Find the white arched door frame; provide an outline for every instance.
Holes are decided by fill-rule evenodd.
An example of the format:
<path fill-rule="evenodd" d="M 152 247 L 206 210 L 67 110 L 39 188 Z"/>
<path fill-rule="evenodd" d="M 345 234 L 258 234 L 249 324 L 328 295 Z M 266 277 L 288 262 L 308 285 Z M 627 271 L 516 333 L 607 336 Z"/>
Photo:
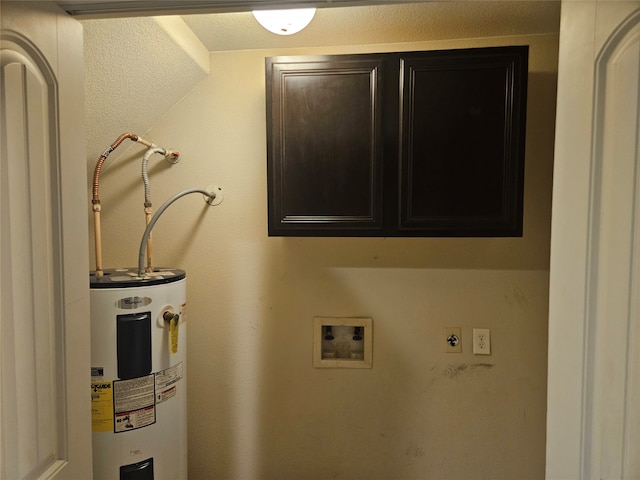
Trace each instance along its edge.
<path fill-rule="evenodd" d="M 0 478 L 9 480 L 36 479 L 74 480 L 92 478 L 90 394 L 89 272 L 84 107 L 83 37 L 81 25 L 51 2 L 3 2 L 0 37 L 1 130 L 0 153 L 0 441 Z"/>
<path fill-rule="evenodd" d="M 640 2 L 565 1 L 562 8 L 551 251 L 547 447 L 547 479 L 640 478 L 640 358 L 640 156 Z"/>

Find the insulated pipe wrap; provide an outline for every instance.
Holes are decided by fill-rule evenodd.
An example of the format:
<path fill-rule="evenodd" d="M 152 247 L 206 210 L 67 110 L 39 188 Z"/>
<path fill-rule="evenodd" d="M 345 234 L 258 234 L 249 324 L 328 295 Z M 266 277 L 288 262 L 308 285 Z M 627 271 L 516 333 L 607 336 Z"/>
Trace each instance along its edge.
<path fill-rule="evenodd" d="M 152 154 L 156 153 L 161 154 L 166 157 L 167 154 L 164 148 L 157 147 L 152 147 L 144 154 L 142 162 L 142 175 L 144 187 L 144 198 L 145 206 L 151 206 L 150 191 L 150 184 L 148 174 L 148 161 Z"/>

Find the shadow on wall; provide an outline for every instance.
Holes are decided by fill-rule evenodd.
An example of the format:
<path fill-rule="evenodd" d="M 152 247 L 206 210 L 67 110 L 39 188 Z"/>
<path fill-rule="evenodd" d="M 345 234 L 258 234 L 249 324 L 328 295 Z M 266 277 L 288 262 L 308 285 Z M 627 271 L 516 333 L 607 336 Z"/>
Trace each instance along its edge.
<path fill-rule="evenodd" d="M 226 189 L 224 204 L 200 214 L 200 199 L 179 201 L 154 229 L 157 262 L 187 270 L 189 328 L 189 478 L 343 480 L 453 478 L 519 479 L 543 477 L 546 385 L 546 333 L 555 75 L 536 72 L 530 76 L 525 196 L 524 238 L 500 239 L 271 238 L 267 237 L 265 152 L 264 51 L 214 54 L 212 74 L 149 133 L 169 146 L 179 146 L 185 162 L 169 168 L 155 167 L 153 184 L 160 200 L 181 189 L 216 182 Z M 354 370 L 313 369 L 312 364 L 312 325 L 314 316 L 367 316 L 373 319 L 373 368 Z M 127 172 L 137 170 L 133 165 L 110 176 L 112 200 L 104 231 L 113 232 L 110 258 L 127 265 L 130 246 L 134 254 L 143 218 L 126 207 L 139 204 L 139 186 L 133 193 Z M 492 357 L 479 360 L 470 351 L 467 341 L 472 327 L 491 328 L 493 348 Z M 462 327 L 463 354 L 444 354 L 440 335 L 444 326 Z M 550 57 L 558 42 L 555 37 L 531 40 Z M 551 60 L 537 70 L 552 71 Z"/>
<path fill-rule="evenodd" d="M 528 97 L 524 213 L 524 233 L 522 238 L 326 238 L 317 237 L 297 238 L 285 238 L 287 255 L 311 265 L 321 265 L 331 267 L 491 269 L 512 270 L 548 270 L 551 216 L 551 199 L 553 164 L 553 148 L 555 108 L 548 105 L 555 97 L 557 76 L 551 74 L 529 73 Z M 313 250 L 313 257 L 307 254 Z"/>
<path fill-rule="evenodd" d="M 256 416 L 259 426 L 255 442 L 259 460 L 255 478 L 355 479 L 494 478 L 540 478 L 544 471 L 547 273 L 468 270 L 341 268 L 316 266 L 289 255 L 288 242 L 274 238 L 269 254 L 271 268 L 266 270 L 266 295 L 272 302 L 262 321 L 258 372 L 259 386 Z M 312 318 L 316 316 L 371 316 L 373 320 L 373 369 L 313 369 L 311 356 Z M 486 358 L 472 355 L 469 340 L 473 326 L 493 329 L 494 353 Z M 444 354 L 442 332 L 446 325 L 462 326 L 463 354 Z M 535 348 L 524 348 L 507 340 L 510 336 L 530 338 Z M 528 300 L 513 301 L 518 288 Z M 477 468 L 486 474 L 469 476 L 470 471 Z"/>
<path fill-rule="evenodd" d="M 259 425 L 253 445 L 258 456 L 249 470 L 258 478 L 352 479 L 499 478 L 541 478 L 544 474 L 544 454 L 546 379 L 546 332 L 553 145 L 553 123 L 556 76 L 549 74 L 530 74 L 529 95 L 524 238 L 269 238 L 263 256 L 267 258 L 260 290 L 265 302 L 257 339 L 259 387 L 254 407 Z M 311 354 L 313 316 L 367 316 L 373 318 L 373 369 L 313 369 Z M 472 327 L 492 328 L 495 348 L 491 357 L 473 356 L 469 340 Z M 440 335 L 444 326 L 462 326 L 463 354 L 444 354 Z M 529 347 L 508 341 L 510 337 L 532 339 Z"/>

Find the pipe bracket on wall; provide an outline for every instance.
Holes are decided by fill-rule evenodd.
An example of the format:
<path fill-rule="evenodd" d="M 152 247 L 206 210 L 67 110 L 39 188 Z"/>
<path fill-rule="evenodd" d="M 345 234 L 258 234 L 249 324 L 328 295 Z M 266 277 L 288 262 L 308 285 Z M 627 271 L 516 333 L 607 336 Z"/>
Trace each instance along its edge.
<path fill-rule="evenodd" d="M 213 206 L 219 205 L 224 199 L 223 191 L 222 187 L 215 185 L 208 185 L 205 190 L 208 192 L 215 194 L 215 197 L 213 198 L 203 195 L 204 200 L 208 205 Z"/>
<path fill-rule="evenodd" d="M 181 155 L 178 151 L 170 150 L 166 150 L 164 155 L 166 161 L 172 164 L 177 164 L 181 159 Z"/>

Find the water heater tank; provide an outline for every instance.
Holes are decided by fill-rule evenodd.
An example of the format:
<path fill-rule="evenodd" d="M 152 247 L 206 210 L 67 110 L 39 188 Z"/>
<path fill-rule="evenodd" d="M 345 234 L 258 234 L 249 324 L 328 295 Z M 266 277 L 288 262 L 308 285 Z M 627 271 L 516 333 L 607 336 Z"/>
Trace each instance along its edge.
<path fill-rule="evenodd" d="M 136 280 L 136 268 L 127 269 L 105 270 L 102 277 L 91 276 L 90 284 L 91 322 L 91 391 L 94 480 L 181 480 L 187 478 L 186 365 L 186 277 L 184 271 L 176 269 L 160 269 L 145 280 Z"/>

